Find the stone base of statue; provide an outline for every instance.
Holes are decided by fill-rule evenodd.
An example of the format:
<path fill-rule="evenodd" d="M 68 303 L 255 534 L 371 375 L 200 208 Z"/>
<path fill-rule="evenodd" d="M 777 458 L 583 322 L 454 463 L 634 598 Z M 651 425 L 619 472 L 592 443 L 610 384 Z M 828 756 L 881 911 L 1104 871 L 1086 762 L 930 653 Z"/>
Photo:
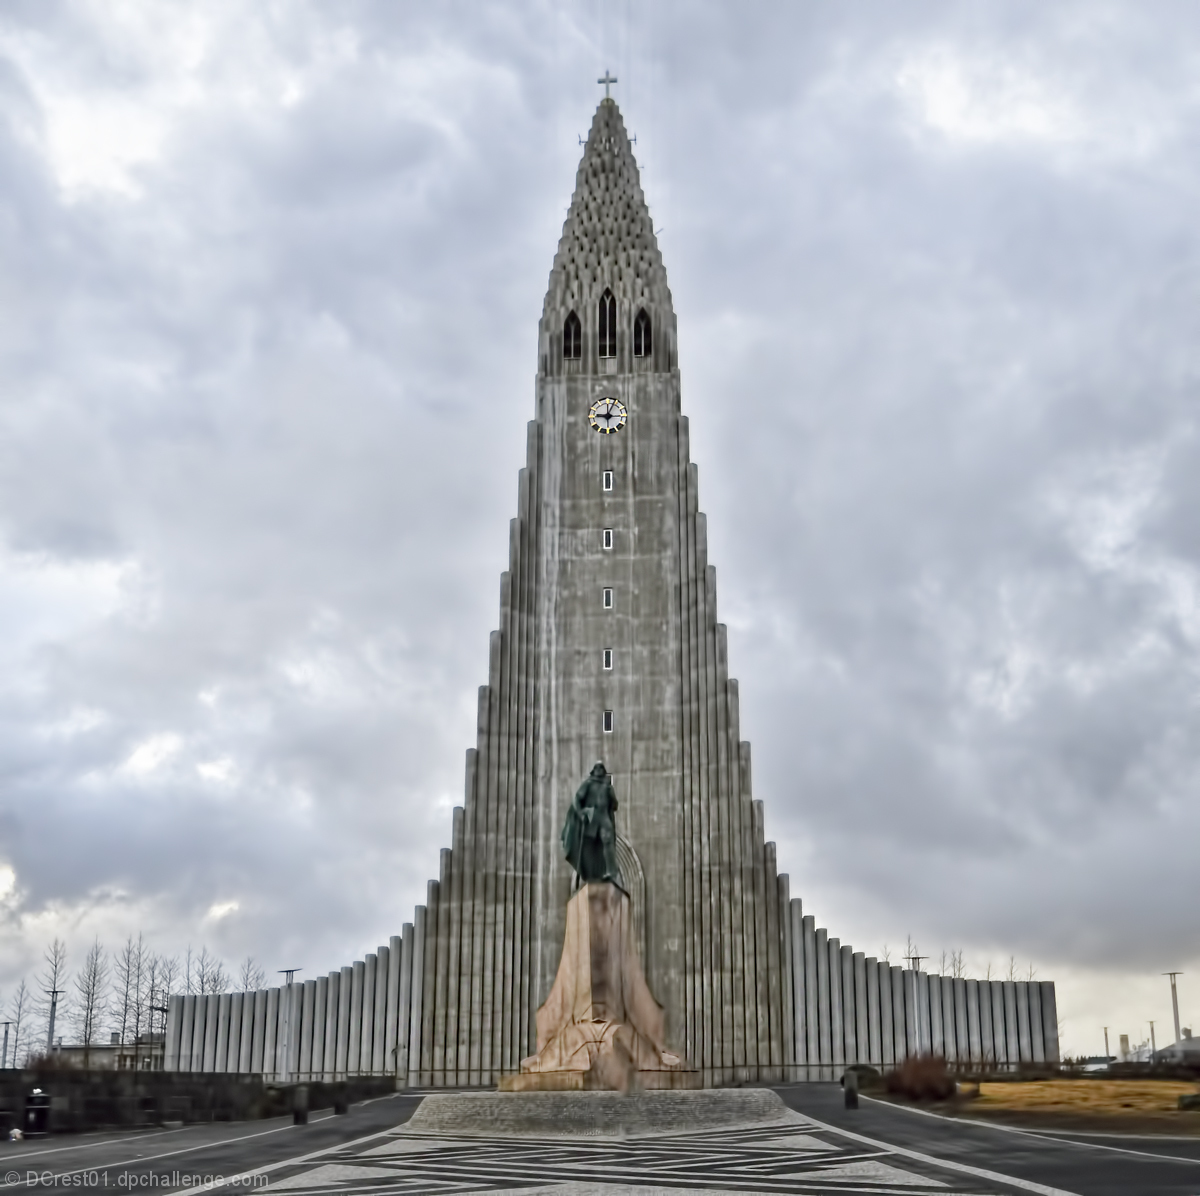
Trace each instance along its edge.
<path fill-rule="evenodd" d="M 538 1053 L 522 1061 L 520 1074 L 503 1078 L 499 1089 L 510 1092 L 583 1090 L 633 1091 L 639 1089 L 701 1088 L 701 1074 L 664 1045 L 662 1009 L 647 986 L 635 943 L 628 895 L 612 882 L 591 882 L 582 886 L 567 906 L 567 922 L 562 957 L 551 993 L 536 1014 Z"/>

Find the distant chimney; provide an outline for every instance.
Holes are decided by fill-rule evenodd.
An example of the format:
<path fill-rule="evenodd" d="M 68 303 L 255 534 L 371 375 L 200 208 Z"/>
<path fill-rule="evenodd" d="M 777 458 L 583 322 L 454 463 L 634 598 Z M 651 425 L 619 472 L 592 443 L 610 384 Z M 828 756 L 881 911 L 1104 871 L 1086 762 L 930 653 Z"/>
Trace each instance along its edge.
<path fill-rule="evenodd" d="M 1122 1061 L 1127 1060 L 1130 1052 L 1129 1042 L 1129 1038 L 1128 1034 L 1121 1034 L 1119 1039 L 1120 1045 L 1120 1057 Z"/>
<path fill-rule="evenodd" d="M 1182 1030 L 1182 1037 L 1185 1039 L 1192 1039 L 1192 1032 L 1191 1028 L 1184 1027 Z"/>
<path fill-rule="evenodd" d="M 111 1033 L 110 1040 L 110 1045 L 120 1045 L 120 1033 L 115 1031 Z"/>

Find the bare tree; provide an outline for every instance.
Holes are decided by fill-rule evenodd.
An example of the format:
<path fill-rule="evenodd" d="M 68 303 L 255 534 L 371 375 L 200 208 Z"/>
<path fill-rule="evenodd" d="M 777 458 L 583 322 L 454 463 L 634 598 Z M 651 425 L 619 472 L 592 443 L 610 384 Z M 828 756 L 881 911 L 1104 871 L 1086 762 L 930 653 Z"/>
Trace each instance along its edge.
<path fill-rule="evenodd" d="M 963 957 L 963 952 L 960 948 L 959 950 L 952 950 L 950 962 L 951 974 L 953 978 L 963 978 L 966 974 L 966 970 Z"/>
<path fill-rule="evenodd" d="M 13 1037 L 12 1056 L 13 1066 L 17 1065 L 22 1029 L 27 1021 L 30 1010 L 31 999 L 24 979 L 22 979 L 10 1000 L 8 1009 L 9 1017 L 12 1021 Z"/>
<path fill-rule="evenodd" d="M 146 961 L 146 952 L 143 937 L 140 933 L 136 940 L 130 935 L 116 957 L 114 965 L 116 988 L 113 1010 L 115 1024 L 122 1044 L 135 1041 L 141 1030 L 143 972 Z"/>
<path fill-rule="evenodd" d="M 990 982 L 992 979 L 993 965 L 991 961 L 989 960 L 986 965 L 984 979 Z"/>
<path fill-rule="evenodd" d="M 46 1023 L 47 1055 L 53 1048 L 53 1037 L 56 1024 L 59 1019 L 65 1019 L 68 1013 L 69 1001 L 65 988 L 68 980 L 66 964 L 67 954 L 65 942 L 56 937 L 44 955 L 44 967 L 38 979 L 38 984 L 43 996 L 37 1003 L 37 1010 Z"/>
<path fill-rule="evenodd" d="M 940 958 L 939 975 L 944 976 L 946 975 L 947 963 L 947 953 L 943 950 L 941 953 Z"/>
<path fill-rule="evenodd" d="M 1018 979 L 1017 967 L 1015 961 L 1015 956 L 1010 956 L 1008 967 L 1007 978 L 1008 981 L 1014 981 Z"/>
<path fill-rule="evenodd" d="M 229 978 L 225 971 L 223 963 L 216 956 L 209 953 L 206 946 L 202 946 L 200 954 L 196 959 L 197 991 L 202 994 L 221 993 L 228 991 L 229 985 Z"/>
<path fill-rule="evenodd" d="M 82 967 L 74 981 L 77 997 L 75 1013 L 75 1023 L 83 1049 L 83 1065 L 86 1070 L 90 1065 L 90 1050 L 95 1039 L 99 1023 L 106 1016 L 109 973 L 109 963 L 98 937 L 89 950 Z"/>
<path fill-rule="evenodd" d="M 262 987 L 265 983 L 266 977 L 265 970 L 255 961 L 253 957 L 248 955 L 241 965 L 239 976 L 239 982 L 240 990 L 244 992 L 254 991 Z"/>
<path fill-rule="evenodd" d="M 1028 974 L 1027 978 L 1029 982 L 1034 982 L 1036 975 L 1036 970 L 1033 964 L 1031 962 L 1028 967 Z"/>
<path fill-rule="evenodd" d="M 886 943 L 885 943 L 882 950 L 881 957 L 881 961 L 885 963 L 890 963 L 891 955 L 890 949 Z"/>

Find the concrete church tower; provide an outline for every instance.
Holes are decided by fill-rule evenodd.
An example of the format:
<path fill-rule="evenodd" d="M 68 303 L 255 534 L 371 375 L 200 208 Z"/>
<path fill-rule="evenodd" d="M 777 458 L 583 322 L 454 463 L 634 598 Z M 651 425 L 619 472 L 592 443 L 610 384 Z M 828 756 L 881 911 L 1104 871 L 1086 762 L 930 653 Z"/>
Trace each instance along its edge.
<path fill-rule="evenodd" d="M 534 1052 L 534 1013 L 549 991 L 558 963 L 573 875 L 558 836 L 575 789 L 597 759 L 613 774 L 619 801 L 619 860 L 633 903 L 647 981 L 666 1013 L 667 1037 L 699 1068 L 753 1074 L 782 1065 L 778 891 L 772 848 L 763 844 L 761 808 L 750 802 L 748 745 L 738 742 L 738 691 L 726 674 L 724 629 L 715 621 L 715 588 L 681 408 L 675 317 L 669 287 L 626 130 L 615 102 L 605 98 L 596 112 L 551 274 L 540 327 L 536 419 L 529 425 L 527 466 L 520 475 L 518 516 L 511 525 L 510 569 L 501 580 L 501 628 L 492 636 L 489 684 L 480 693 L 478 747 L 468 756 L 466 796 L 439 886 L 437 950 L 447 952 L 446 990 L 434 986 L 435 1043 L 446 1025 L 445 1082 L 486 1082 Z"/>
<path fill-rule="evenodd" d="M 1058 1060 L 1054 984 L 935 976 L 865 956 L 814 925 L 776 870 L 774 845 L 764 842 L 762 805 L 751 797 L 749 745 L 740 740 L 737 683 L 728 677 L 725 628 L 716 621 L 716 591 L 681 404 L 675 314 L 638 171 L 617 105 L 606 97 L 596 111 L 551 275 L 540 326 L 536 403 L 510 536 L 510 566 L 501 579 L 500 627 L 491 635 L 488 683 L 479 693 L 477 746 L 467 753 L 465 800 L 453 817 L 452 842 L 413 922 L 367 958 L 302 984 L 247 993 L 171 997 L 165 1056 L 166 1070 L 259 1073 L 282 1079 L 383 1075 L 417 1086 L 493 1086 L 536 1051 L 535 1015 L 556 977 L 573 877 L 558 838 L 576 787 L 598 759 L 611 771 L 620 805 L 618 861 L 632 900 L 634 931 L 650 990 L 664 1009 L 666 1041 L 698 1069 L 705 1085 L 786 1079 L 835 1079 L 847 1063 L 887 1066 L 917 1052 L 999 1067 Z"/>

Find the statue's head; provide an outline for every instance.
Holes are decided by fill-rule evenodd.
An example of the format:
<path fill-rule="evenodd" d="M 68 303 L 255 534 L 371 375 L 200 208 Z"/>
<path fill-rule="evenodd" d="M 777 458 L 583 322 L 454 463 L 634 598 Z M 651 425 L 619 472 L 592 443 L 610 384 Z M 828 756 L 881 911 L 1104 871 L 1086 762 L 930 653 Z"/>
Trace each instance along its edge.
<path fill-rule="evenodd" d="M 591 771 L 592 778 L 601 779 L 606 775 L 606 770 L 602 761 L 596 762 Z"/>

